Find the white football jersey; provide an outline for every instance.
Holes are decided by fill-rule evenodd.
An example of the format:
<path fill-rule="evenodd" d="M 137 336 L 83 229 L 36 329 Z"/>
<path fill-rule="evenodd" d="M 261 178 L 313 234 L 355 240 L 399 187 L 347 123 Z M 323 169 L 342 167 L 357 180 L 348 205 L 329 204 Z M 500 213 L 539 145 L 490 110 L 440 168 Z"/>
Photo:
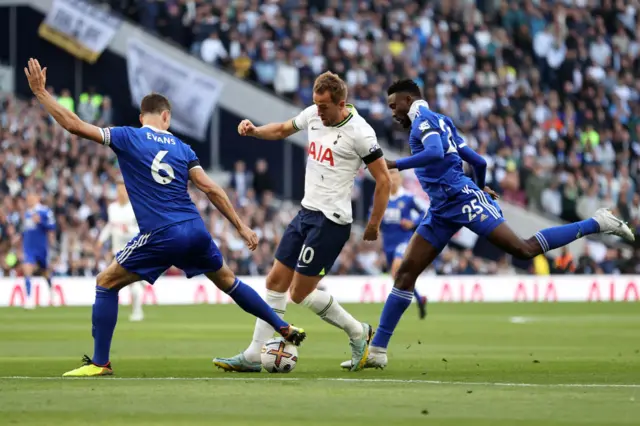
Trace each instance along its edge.
<path fill-rule="evenodd" d="M 353 220 L 351 202 L 351 196 L 355 177 L 363 162 L 367 164 L 381 157 L 382 153 L 374 130 L 357 112 L 351 104 L 346 104 L 350 114 L 339 124 L 328 127 L 324 126 L 319 116 L 315 105 L 308 107 L 292 120 L 294 128 L 308 131 L 308 155 L 305 180 L 305 193 L 301 204 L 305 208 L 322 212 L 329 219 L 339 224 L 350 224 Z"/>
<path fill-rule="evenodd" d="M 108 207 L 108 222 L 102 231 L 99 237 L 99 242 L 104 243 L 110 236 L 112 249 L 114 254 L 125 247 L 127 243 L 139 233 L 139 230 L 133 209 L 130 202 L 126 204 L 122 205 L 117 202 L 113 202 Z"/>

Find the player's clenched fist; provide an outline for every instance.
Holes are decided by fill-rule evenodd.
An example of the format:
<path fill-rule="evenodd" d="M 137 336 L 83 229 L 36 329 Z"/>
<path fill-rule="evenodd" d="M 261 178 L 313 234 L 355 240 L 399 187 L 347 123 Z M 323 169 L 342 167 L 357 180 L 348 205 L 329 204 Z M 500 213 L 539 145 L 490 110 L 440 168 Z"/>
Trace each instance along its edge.
<path fill-rule="evenodd" d="M 250 250 L 253 251 L 256 249 L 259 241 L 257 234 L 251 229 L 247 225 L 243 225 L 239 232 L 241 237 L 245 242 Z"/>
<path fill-rule="evenodd" d="M 363 240 L 368 241 L 373 241 L 377 240 L 379 232 L 379 225 L 368 223 L 364 231 Z"/>
<path fill-rule="evenodd" d="M 256 127 L 254 125 L 250 120 L 246 119 L 243 119 L 238 126 L 238 133 L 243 136 L 250 136 L 254 135 Z"/>

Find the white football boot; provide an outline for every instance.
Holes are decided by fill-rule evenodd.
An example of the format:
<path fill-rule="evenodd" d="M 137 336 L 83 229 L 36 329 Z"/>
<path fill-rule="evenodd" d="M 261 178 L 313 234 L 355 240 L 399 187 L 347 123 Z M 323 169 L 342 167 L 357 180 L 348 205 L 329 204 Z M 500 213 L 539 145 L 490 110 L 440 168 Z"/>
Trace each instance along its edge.
<path fill-rule="evenodd" d="M 373 368 L 378 369 L 383 369 L 387 366 L 388 360 L 387 354 L 383 352 L 372 352 L 370 351 L 368 355 L 367 359 L 364 365 L 364 369 L 369 369 Z M 340 364 L 341 368 L 351 370 L 353 363 L 352 359 L 344 362 Z"/>
<path fill-rule="evenodd" d="M 625 222 L 613 215 L 609 209 L 605 208 L 599 208 L 596 212 L 593 218 L 600 226 L 600 232 L 606 234 L 610 234 L 618 236 L 628 241 L 633 242 L 635 239 L 634 233 Z"/>

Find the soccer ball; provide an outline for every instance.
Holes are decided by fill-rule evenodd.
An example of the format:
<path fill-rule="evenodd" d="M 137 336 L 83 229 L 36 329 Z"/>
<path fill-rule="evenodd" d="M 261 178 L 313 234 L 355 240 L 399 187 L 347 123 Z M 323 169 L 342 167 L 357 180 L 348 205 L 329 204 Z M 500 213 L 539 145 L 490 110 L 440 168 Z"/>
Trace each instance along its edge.
<path fill-rule="evenodd" d="M 261 356 L 261 363 L 264 369 L 271 373 L 288 373 L 294 370 L 298 359 L 298 352 L 296 346 L 288 342 L 282 337 L 274 338 L 266 342 L 262 349 Z"/>

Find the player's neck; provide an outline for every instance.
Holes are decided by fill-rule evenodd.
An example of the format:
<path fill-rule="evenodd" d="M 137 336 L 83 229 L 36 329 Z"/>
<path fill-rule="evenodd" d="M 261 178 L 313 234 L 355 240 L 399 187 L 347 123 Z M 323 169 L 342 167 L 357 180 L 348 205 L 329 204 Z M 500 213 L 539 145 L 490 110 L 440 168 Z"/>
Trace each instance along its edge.
<path fill-rule="evenodd" d="M 143 127 L 148 127 L 157 130 L 163 131 L 164 132 L 168 130 L 164 129 L 163 123 L 160 119 L 150 118 L 148 119 L 143 121 L 142 124 Z"/>
<path fill-rule="evenodd" d="M 341 123 L 343 123 L 351 114 L 351 112 L 346 106 L 341 109 L 339 117 L 337 121 L 332 126 L 332 127 L 337 126 Z"/>
<path fill-rule="evenodd" d="M 418 113 L 418 111 L 421 106 L 425 106 L 427 108 L 429 107 L 427 102 L 423 99 L 419 98 L 414 98 L 412 103 L 410 107 L 408 115 L 412 123 L 416 117 Z"/>

